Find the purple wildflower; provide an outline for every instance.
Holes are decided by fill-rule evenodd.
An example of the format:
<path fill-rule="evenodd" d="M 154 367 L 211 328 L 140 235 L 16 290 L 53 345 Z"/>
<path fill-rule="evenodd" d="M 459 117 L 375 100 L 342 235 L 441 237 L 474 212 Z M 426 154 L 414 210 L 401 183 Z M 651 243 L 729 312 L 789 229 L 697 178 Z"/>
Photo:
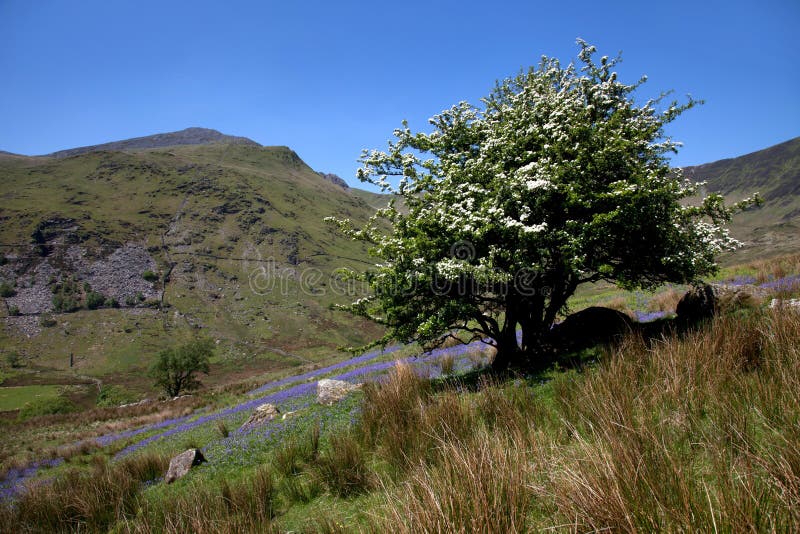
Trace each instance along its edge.
<path fill-rule="evenodd" d="M 664 311 L 643 312 L 635 311 L 637 322 L 644 323 L 654 321 L 665 317 L 669 313 Z"/>

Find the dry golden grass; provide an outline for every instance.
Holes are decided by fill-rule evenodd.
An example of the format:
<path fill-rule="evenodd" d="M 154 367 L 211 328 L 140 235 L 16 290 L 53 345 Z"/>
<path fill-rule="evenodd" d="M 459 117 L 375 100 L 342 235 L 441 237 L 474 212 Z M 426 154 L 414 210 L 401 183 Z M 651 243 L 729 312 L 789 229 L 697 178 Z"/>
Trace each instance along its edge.
<path fill-rule="evenodd" d="M 756 271 L 756 279 L 757 283 L 763 283 L 773 279 L 780 279 L 792 273 L 800 273 L 800 254 L 789 255 L 751 262 L 748 266 L 748 268 Z"/>
<path fill-rule="evenodd" d="M 397 488 L 387 486 L 384 510 L 373 527 L 408 532 L 518 532 L 547 530 L 644 532 L 701 531 L 747 531 L 784 532 L 800 530 L 800 315 L 762 312 L 717 318 L 709 328 L 659 342 L 649 348 L 641 339 L 630 338 L 596 369 L 586 374 L 564 374 L 553 382 L 553 404 L 537 402 L 536 398 L 519 399 L 527 389 L 486 384 L 478 395 L 436 394 L 419 401 L 424 408 L 415 420 L 421 429 L 414 439 L 431 435 L 434 454 L 418 455 Z"/>
<path fill-rule="evenodd" d="M 674 313 L 680 300 L 685 293 L 674 289 L 670 289 L 665 291 L 655 294 L 652 299 L 648 302 L 647 311 L 653 312 L 662 311 L 670 313 Z"/>
<path fill-rule="evenodd" d="M 628 305 L 627 301 L 624 297 L 620 296 L 621 297 L 616 297 L 607 301 L 602 304 L 604 307 L 616 310 L 621 312 L 627 315 L 631 318 L 635 318 L 635 315 Z"/>

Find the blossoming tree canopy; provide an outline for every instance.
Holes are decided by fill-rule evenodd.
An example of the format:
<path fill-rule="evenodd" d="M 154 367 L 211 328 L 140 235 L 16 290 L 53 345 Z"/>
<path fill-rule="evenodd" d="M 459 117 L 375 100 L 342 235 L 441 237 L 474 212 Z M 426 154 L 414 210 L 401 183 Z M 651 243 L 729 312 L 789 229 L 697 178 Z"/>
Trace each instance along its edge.
<path fill-rule="evenodd" d="M 607 280 L 626 288 L 652 288 L 666 282 L 687 283 L 716 271 L 715 254 L 739 246 L 722 226 L 746 202 L 727 207 L 719 195 L 710 195 L 694 206 L 683 200 L 696 195 L 698 188 L 670 166 L 666 156 L 680 146 L 664 134 L 664 126 L 700 102 L 690 99 L 661 106 L 664 96 L 637 106 L 633 94 L 646 78 L 632 84 L 621 83 L 613 69 L 620 58 L 595 60 L 595 48 L 580 40 L 578 62 L 564 67 L 555 59 L 544 57 L 538 66 L 502 82 L 478 106 L 462 102 L 430 119 L 431 133 L 412 132 L 405 121 L 386 151 L 363 151 L 358 177 L 394 194 L 396 201 L 378 212 L 366 227 L 355 228 L 349 220 L 332 220 L 352 238 L 368 241 L 380 263 L 366 272 L 349 274 L 364 279 L 373 292 L 345 308 L 388 326 L 384 344 L 391 338 L 434 346 L 455 331 L 465 332 L 498 348 L 493 366 L 500 369 L 540 357 L 543 338 L 579 284 Z M 388 221 L 390 232 L 382 231 L 381 219 Z"/>

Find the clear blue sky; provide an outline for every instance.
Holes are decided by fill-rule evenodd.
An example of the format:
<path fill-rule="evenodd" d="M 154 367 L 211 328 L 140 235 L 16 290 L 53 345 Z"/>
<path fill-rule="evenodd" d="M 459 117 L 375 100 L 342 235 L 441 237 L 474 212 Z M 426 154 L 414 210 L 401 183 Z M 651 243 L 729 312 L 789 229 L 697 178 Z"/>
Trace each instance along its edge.
<path fill-rule="evenodd" d="M 225 2 L 0 0 L 0 149 L 23 154 L 41 154 L 67 148 L 198 126 L 249 137 L 265 145 L 290 145 L 314 169 L 336 173 L 352 184 L 361 148 L 382 148 L 404 117 L 415 130 L 427 128 L 427 118 L 463 99 L 476 103 L 499 80 L 537 62 L 542 54 L 568 61 L 577 54 L 576 36 L 591 42 L 606 56 L 622 51 L 621 79 L 631 82 L 646 73 L 650 79 L 641 92 L 642 99 L 672 88 L 679 97 L 689 93 L 708 102 L 678 119 L 667 132 L 686 146 L 673 161 L 676 165 L 691 165 L 744 154 L 800 135 L 800 56 L 797 45 L 800 28 L 800 0 L 698 2 L 584 1 L 455 2 L 239 1 Z"/>

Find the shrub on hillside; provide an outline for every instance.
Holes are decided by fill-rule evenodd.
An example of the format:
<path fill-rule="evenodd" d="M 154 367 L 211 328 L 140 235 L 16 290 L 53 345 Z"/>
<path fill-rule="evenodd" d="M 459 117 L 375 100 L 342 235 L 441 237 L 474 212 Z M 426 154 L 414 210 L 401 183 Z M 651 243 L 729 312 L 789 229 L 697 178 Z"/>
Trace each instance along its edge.
<path fill-rule="evenodd" d="M 37 399 L 25 404 L 20 410 L 18 417 L 21 422 L 39 416 L 70 413 L 76 411 L 77 407 L 70 401 L 63 397 L 60 396 L 52 398 L 45 398 Z"/>
<path fill-rule="evenodd" d="M 54 295 L 52 301 L 54 311 L 59 312 L 64 312 L 66 313 L 78 310 L 80 306 L 74 295 L 67 293 L 63 293 L 59 292 Z"/>
<path fill-rule="evenodd" d="M 144 280 L 152 283 L 158 280 L 158 275 L 152 271 L 148 270 L 147 270 L 143 272 L 142 277 Z"/>
<path fill-rule="evenodd" d="M 87 308 L 91 310 L 97 309 L 104 305 L 106 299 L 101 293 L 93 291 L 89 291 L 86 295 L 85 303 Z"/>
<path fill-rule="evenodd" d="M 7 282 L 2 282 L 0 285 L 0 297 L 6 298 L 16 296 L 16 292 L 13 286 Z"/>
<path fill-rule="evenodd" d="M 12 351 L 5 356 L 5 360 L 8 366 L 12 368 L 16 368 L 20 367 L 21 363 L 20 357 L 18 353 Z"/>
<path fill-rule="evenodd" d="M 181 346 L 164 350 L 160 352 L 156 361 L 150 371 L 150 375 L 156 380 L 155 385 L 161 388 L 171 397 L 176 397 L 182 392 L 198 388 L 201 384 L 195 376 L 199 373 L 209 374 L 209 359 L 213 353 L 213 345 L 210 339 L 193 340 Z"/>
<path fill-rule="evenodd" d="M 101 389 L 98 395 L 96 403 L 97 407 L 114 407 L 135 402 L 138 400 L 135 394 L 132 393 L 122 386 L 116 385 L 104 385 Z"/>

